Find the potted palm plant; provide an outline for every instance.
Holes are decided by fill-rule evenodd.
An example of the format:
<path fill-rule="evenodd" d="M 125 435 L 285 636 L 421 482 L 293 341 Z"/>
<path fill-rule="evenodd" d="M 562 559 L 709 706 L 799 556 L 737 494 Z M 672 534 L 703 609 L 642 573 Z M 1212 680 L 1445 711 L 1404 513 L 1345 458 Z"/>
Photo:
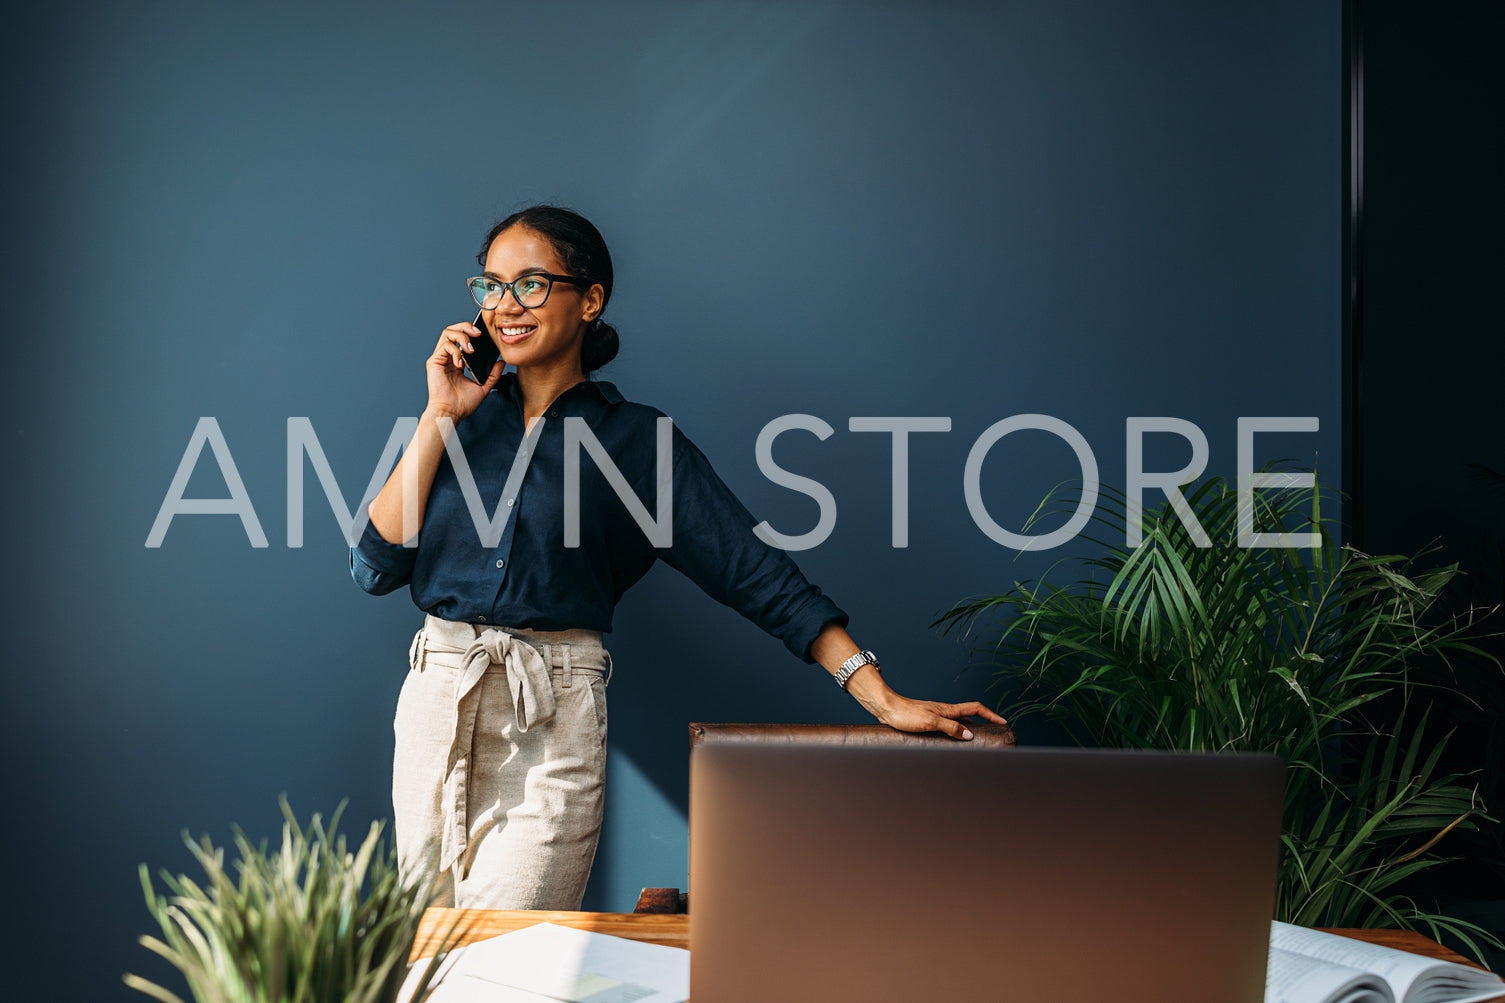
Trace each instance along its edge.
<path fill-rule="evenodd" d="M 1143 543 L 1133 548 L 1102 535 L 1086 576 L 1063 587 L 1040 581 L 1019 582 L 1002 594 L 969 598 L 942 614 L 933 626 L 973 639 L 1004 681 L 1019 687 L 1012 719 L 1043 713 L 1081 743 L 1104 747 L 1275 752 L 1288 762 L 1277 918 L 1298 924 L 1343 927 L 1398 926 L 1454 936 L 1476 954 L 1494 938 L 1475 925 L 1419 908 L 1395 887 L 1405 878 L 1441 862 L 1447 833 L 1492 821 L 1468 779 L 1437 767 L 1445 741 L 1424 741 L 1431 694 L 1446 684 L 1414 670 L 1420 660 L 1435 668 L 1460 651 L 1483 655 L 1475 643 L 1484 632 L 1477 609 L 1438 619 L 1433 610 L 1456 567 L 1415 572 L 1402 556 L 1370 556 L 1334 542 L 1322 526 L 1319 488 L 1260 492 L 1254 515 L 1258 532 L 1319 531 L 1316 548 L 1254 548 L 1238 546 L 1238 492 L 1224 478 L 1208 478 L 1186 494 L 1187 509 L 1206 534 L 1202 546 L 1171 505 L 1132 513 L 1143 529 Z M 1095 518 L 1122 538 L 1132 507 L 1121 493 L 1105 490 Z M 1385 693 L 1401 713 L 1383 721 L 1371 705 Z"/>
<path fill-rule="evenodd" d="M 147 906 L 162 931 L 162 938 L 143 936 L 139 942 L 180 970 L 196 1003 L 392 1003 L 403 984 L 422 911 L 431 899 L 432 873 L 401 875 L 380 822 L 375 822 L 358 848 L 350 853 L 344 836 L 337 831 L 342 805 L 326 828 L 316 814 L 307 827 L 300 826 L 283 798 L 284 824 L 279 847 L 270 853 L 265 842 L 254 846 L 238 827 L 233 837 L 239 859 L 227 870 L 224 849 L 214 847 L 207 836 L 196 842 L 185 833 L 185 841 L 206 874 L 202 884 L 181 875 L 161 874 L 168 895 L 157 895 L 145 864 L 140 870 Z M 184 1003 L 176 994 L 137 975 L 126 974 L 126 984 L 164 1003 Z M 432 978 L 454 930 L 449 931 L 410 999 L 419 1003 L 429 994 Z"/>

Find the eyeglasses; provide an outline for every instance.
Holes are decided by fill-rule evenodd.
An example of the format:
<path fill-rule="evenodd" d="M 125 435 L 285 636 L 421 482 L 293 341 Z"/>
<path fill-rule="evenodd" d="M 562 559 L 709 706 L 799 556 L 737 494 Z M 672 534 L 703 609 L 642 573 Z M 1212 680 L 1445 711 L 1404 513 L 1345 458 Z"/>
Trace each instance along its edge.
<path fill-rule="evenodd" d="M 507 290 L 511 290 L 515 299 L 521 307 L 532 309 L 542 306 L 548 299 L 553 283 L 562 282 L 584 289 L 593 284 L 577 277 L 541 272 L 522 275 L 510 282 L 505 282 L 486 276 L 472 277 L 466 281 L 476 303 L 482 310 L 494 310 L 500 306 Z"/>

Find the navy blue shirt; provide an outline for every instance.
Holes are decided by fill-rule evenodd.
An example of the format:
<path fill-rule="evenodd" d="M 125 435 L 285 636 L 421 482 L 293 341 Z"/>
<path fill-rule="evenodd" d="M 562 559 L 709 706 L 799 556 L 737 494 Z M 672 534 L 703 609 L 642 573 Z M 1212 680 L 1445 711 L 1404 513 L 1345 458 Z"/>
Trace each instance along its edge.
<path fill-rule="evenodd" d="M 658 409 L 626 401 L 610 382 L 583 381 L 559 396 L 544 417 L 519 491 L 509 499 L 504 488 L 525 434 L 524 414 L 515 374 L 507 373 L 474 413 L 457 424 L 458 438 L 484 510 L 481 520 L 506 519 L 495 547 L 484 545 L 448 452 L 440 459 L 415 548 L 385 541 L 370 524 L 350 556 L 352 577 L 368 592 L 382 596 L 407 584 L 417 607 L 443 619 L 549 630 L 581 628 L 610 632 L 616 602 L 659 558 L 686 575 L 710 596 L 742 614 L 808 662 L 810 644 L 827 622 L 846 625 L 849 617 L 803 575 L 787 553 L 763 542 L 752 532 L 755 520 L 715 473 L 705 456 L 675 427 L 672 433 L 672 536 L 657 547 L 613 488 L 586 444 L 578 449 L 579 547 L 565 547 L 565 419 L 581 418 L 640 502 L 648 519 L 658 516 Z"/>

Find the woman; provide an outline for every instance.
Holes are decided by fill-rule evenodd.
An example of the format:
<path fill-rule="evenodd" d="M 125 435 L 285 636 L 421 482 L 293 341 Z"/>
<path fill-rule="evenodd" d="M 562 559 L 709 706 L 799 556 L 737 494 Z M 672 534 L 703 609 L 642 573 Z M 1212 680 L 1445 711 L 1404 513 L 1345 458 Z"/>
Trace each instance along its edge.
<path fill-rule="evenodd" d="M 409 864 L 438 849 L 442 905 L 576 910 L 581 902 L 601 826 L 609 657 L 600 644 L 618 598 L 660 558 L 685 573 L 713 597 L 738 610 L 807 661 L 818 662 L 877 719 L 905 732 L 942 731 L 963 741 L 972 737 L 960 720 L 971 714 L 1003 724 L 1003 719 L 978 703 L 949 704 L 903 698 L 886 685 L 871 652 L 862 652 L 846 632 L 847 615 L 804 578 L 788 555 L 757 540 L 753 520 L 691 443 L 657 410 L 624 400 L 612 384 L 585 379 L 617 354 L 617 333 L 601 319 L 614 285 L 610 255 L 596 227 L 570 210 L 535 205 L 493 226 L 478 256 L 485 273 L 470 281 L 486 328 L 459 322 L 444 329 L 427 364 L 428 403 L 401 461 L 370 507 L 370 524 L 351 556 L 352 576 L 369 592 L 382 595 L 408 583 L 415 603 L 429 614 L 414 643 L 395 721 L 394 812 L 399 854 Z M 502 355 L 478 385 L 463 374 L 476 340 L 491 337 Z M 651 513 L 666 492 L 673 502 Z"/>

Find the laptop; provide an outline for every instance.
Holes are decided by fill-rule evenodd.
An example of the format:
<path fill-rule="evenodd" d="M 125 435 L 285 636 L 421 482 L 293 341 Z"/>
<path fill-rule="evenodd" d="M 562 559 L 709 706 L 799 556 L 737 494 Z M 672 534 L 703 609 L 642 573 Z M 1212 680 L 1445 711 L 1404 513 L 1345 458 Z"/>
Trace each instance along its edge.
<path fill-rule="evenodd" d="M 689 888 L 692 1001 L 712 1003 L 821 1001 L 1014 1000 L 1056 1003 L 1260 1003 L 1276 889 L 1284 766 L 1274 755 L 1117 751 L 1045 748 L 972 750 L 737 743 L 698 745 L 691 755 Z"/>

